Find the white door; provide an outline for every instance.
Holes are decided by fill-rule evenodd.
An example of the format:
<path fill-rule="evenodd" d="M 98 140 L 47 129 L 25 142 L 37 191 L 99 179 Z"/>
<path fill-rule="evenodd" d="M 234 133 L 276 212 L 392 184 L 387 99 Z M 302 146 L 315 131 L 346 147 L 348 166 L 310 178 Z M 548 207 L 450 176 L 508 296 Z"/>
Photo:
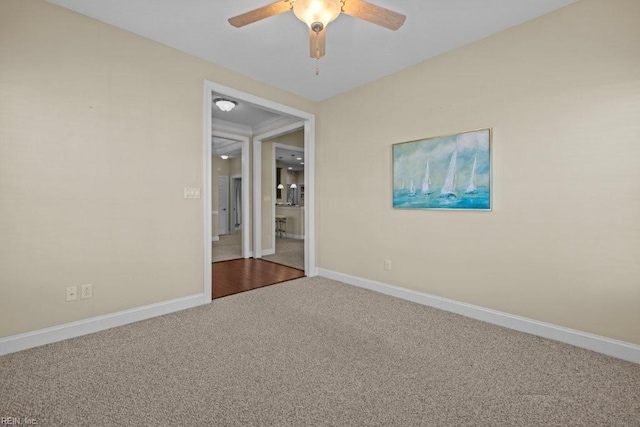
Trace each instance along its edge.
<path fill-rule="evenodd" d="M 218 234 L 220 235 L 229 234 L 229 176 L 219 176 L 218 181 L 218 199 L 219 221 Z"/>

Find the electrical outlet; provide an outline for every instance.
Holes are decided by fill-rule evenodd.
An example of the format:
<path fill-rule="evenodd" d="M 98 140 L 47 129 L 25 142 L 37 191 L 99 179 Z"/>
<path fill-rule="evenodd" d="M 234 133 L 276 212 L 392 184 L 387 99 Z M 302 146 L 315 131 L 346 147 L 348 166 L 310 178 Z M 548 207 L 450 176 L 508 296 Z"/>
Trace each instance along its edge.
<path fill-rule="evenodd" d="M 92 296 L 92 284 L 81 285 L 81 293 L 80 298 L 83 299 L 91 298 Z"/>
<path fill-rule="evenodd" d="M 184 189 L 184 198 L 187 199 L 199 199 L 200 197 L 200 188 L 196 188 L 186 187 Z"/>
<path fill-rule="evenodd" d="M 389 260 L 385 260 L 384 263 L 384 270 L 389 271 L 391 271 L 392 267 L 391 266 L 391 261 Z"/>
<path fill-rule="evenodd" d="M 72 301 L 77 299 L 77 286 L 73 286 L 71 287 L 67 287 L 66 290 L 66 301 Z"/>

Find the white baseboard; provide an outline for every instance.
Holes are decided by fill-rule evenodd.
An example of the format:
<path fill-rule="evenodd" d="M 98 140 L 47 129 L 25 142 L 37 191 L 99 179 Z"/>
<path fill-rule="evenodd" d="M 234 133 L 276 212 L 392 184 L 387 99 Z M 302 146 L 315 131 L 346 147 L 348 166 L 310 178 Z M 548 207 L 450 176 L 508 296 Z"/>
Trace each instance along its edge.
<path fill-rule="evenodd" d="M 294 239 L 298 239 L 302 240 L 304 239 L 304 235 L 295 234 L 285 233 L 285 237 Z"/>
<path fill-rule="evenodd" d="M 478 306 L 391 285 L 345 274 L 321 268 L 318 268 L 318 275 L 348 284 L 450 312 L 538 336 L 573 345 L 635 363 L 640 363 L 640 345 L 630 343 L 567 328 Z"/>
<path fill-rule="evenodd" d="M 94 317 L 21 334 L 0 338 L 0 356 L 11 353 L 96 332 L 154 317 L 210 303 L 211 301 L 206 299 L 203 293 L 126 310 L 118 312 Z"/>
<path fill-rule="evenodd" d="M 266 256 L 275 254 L 275 249 L 268 249 L 264 250 L 263 248 L 261 256 Z"/>
<path fill-rule="evenodd" d="M 219 236 L 212 236 L 212 241 L 219 241 Z"/>

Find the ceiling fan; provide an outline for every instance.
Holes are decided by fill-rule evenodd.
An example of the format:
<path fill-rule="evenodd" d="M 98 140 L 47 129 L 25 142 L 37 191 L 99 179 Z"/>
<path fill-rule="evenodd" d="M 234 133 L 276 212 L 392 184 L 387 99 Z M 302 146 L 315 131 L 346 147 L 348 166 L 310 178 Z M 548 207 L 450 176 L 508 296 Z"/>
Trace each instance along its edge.
<path fill-rule="evenodd" d="M 325 55 L 326 26 L 343 13 L 395 31 L 404 24 L 406 16 L 361 0 L 282 0 L 234 17 L 227 20 L 230 24 L 237 28 L 292 10 L 298 19 L 307 24 L 310 30 L 310 57 L 317 59 Z"/>

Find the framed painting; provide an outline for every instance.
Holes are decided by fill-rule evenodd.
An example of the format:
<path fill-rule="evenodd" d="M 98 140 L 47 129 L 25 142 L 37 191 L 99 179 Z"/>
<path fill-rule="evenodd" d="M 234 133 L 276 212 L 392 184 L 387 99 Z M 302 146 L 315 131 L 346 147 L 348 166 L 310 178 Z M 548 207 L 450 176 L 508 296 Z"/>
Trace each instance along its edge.
<path fill-rule="evenodd" d="M 455 134 L 401 143 L 393 144 L 393 208 L 410 209 L 468 210 L 490 211 L 492 199 L 491 190 L 492 167 L 491 162 L 491 129 L 483 129 Z"/>

